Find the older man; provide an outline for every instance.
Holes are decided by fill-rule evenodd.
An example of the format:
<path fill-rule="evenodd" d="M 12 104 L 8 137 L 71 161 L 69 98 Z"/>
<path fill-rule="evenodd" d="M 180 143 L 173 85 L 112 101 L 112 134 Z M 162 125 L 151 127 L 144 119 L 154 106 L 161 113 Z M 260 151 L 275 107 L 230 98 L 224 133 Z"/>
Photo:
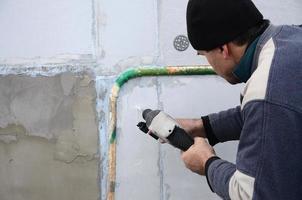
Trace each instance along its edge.
<path fill-rule="evenodd" d="M 182 158 L 188 168 L 201 175 L 206 175 L 210 189 L 224 199 L 255 199 L 270 199 L 291 200 L 302 199 L 302 28 L 298 26 L 275 26 L 269 23 L 250 0 L 189 0 L 187 8 L 187 29 L 190 42 L 199 55 L 205 56 L 214 69 L 216 73 L 232 84 L 245 82 L 246 84 L 241 96 L 241 106 L 206 116 L 199 120 L 184 119 L 179 121 L 192 136 L 196 136 L 194 145 L 188 150 L 182 154 Z M 236 164 L 231 163 L 216 156 L 212 146 L 218 143 L 232 140 L 239 140 Z"/>

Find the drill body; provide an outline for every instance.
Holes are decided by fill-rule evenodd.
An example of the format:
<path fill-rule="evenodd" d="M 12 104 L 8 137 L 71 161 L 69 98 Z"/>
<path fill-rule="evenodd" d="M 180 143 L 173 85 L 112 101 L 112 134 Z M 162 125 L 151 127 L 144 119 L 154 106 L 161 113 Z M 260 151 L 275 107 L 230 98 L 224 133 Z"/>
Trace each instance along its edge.
<path fill-rule="evenodd" d="M 194 144 L 194 141 L 178 123 L 170 116 L 162 111 L 158 110 L 153 110 L 147 109 L 145 110 L 144 110 L 142 115 L 146 122 L 140 122 L 137 126 L 145 133 L 146 133 L 150 134 L 153 138 L 162 140 L 163 141 L 167 143 L 169 143 L 175 147 L 185 151 L 190 148 L 190 146 Z"/>

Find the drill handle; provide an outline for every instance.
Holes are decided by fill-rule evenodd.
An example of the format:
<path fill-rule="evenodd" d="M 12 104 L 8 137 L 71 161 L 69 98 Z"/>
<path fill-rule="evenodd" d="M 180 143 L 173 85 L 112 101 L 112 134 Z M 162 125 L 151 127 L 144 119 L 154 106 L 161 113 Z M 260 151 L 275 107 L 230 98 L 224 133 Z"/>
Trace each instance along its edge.
<path fill-rule="evenodd" d="M 194 144 L 194 140 L 185 132 L 185 130 L 177 126 L 176 125 L 173 131 L 167 138 L 172 145 L 177 148 L 181 149 L 182 151 L 186 151 Z"/>

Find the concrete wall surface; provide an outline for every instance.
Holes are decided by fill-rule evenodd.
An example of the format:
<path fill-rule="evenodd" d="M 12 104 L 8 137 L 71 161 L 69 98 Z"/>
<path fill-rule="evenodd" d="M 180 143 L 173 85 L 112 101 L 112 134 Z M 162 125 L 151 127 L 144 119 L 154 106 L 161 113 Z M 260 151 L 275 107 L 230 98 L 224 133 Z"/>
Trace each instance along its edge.
<path fill-rule="evenodd" d="M 68 73 L 64 73 L 53 77 L 35 77 L 10 75 L 0 78 L 0 161 L 1 165 L 0 170 L 1 183 L 0 200 L 22 200 L 26 199 L 37 200 L 43 199 L 47 200 L 58 199 L 97 199 L 99 195 L 97 180 L 98 172 L 98 134 L 95 107 L 95 101 L 96 95 L 93 77 L 86 74 L 79 75 Z"/>
<path fill-rule="evenodd" d="M 180 35 L 186 36 L 185 14 L 187 1 L 157 0 L 138 0 L 128 1 L 106 0 L 0 0 L 0 177 L 0 200 L 29 200 L 44 199 L 48 200 L 106 199 L 108 187 L 108 140 L 109 98 L 112 86 L 119 74 L 130 67 L 149 66 L 170 66 L 207 64 L 206 59 L 196 55 L 195 51 L 190 45 L 186 51 L 177 51 L 174 47 L 174 39 Z M 241 85 L 231 87 L 221 79 L 216 77 L 188 77 L 162 78 L 150 77 L 130 81 L 122 88 L 118 100 L 117 137 L 117 178 L 116 199 L 152 199 L 169 200 L 186 199 L 218 199 L 209 190 L 204 178 L 198 177 L 185 169 L 179 157 L 179 151 L 167 145 L 161 145 L 139 132 L 135 126 L 140 117 L 142 109 L 147 107 L 163 109 L 174 117 L 197 117 L 238 104 Z M 302 2 L 298 0 L 283 1 L 279 0 L 255 1 L 255 3 L 267 18 L 275 24 L 302 24 Z M 230 143 L 216 146 L 216 151 L 224 158 L 234 161 L 237 143 Z"/>

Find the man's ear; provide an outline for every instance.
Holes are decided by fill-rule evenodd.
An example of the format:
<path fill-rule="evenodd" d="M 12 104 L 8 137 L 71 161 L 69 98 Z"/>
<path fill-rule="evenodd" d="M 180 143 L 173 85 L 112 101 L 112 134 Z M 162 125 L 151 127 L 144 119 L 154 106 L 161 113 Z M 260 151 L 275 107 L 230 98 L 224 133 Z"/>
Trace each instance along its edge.
<path fill-rule="evenodd" d="M 220 50 L 224 59 L 228 59 L 230 56 L 230 49 L 228 45 L 226 44 L 224 44 L 224 45 L 220 47 Z"/>

